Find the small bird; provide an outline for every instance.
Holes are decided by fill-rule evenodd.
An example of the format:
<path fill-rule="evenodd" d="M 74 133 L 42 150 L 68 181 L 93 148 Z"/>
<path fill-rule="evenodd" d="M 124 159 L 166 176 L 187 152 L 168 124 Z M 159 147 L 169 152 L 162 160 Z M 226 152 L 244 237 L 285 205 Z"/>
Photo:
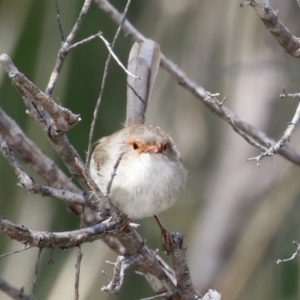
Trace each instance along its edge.
<path fill-rule="evenodd" d="M 126 127 L 107 137 L 101 138 L 92 155 L 90 165 L 90 173 L 95 182 L 104 194 L 107 190 L 108 185 L 111 180 L 115 165 L 122 152 L 122 157 L 113 180 L 109 196 L 112 202 L 119 210 L 132 219 L 139 219 L 155 215 L 167 209 L 175 203 L 178 192 L 185 184 L 187 172 L 183 165 L 179 152 L 170 136 L 158 127 L 141 124 L 126 126 Z"/>

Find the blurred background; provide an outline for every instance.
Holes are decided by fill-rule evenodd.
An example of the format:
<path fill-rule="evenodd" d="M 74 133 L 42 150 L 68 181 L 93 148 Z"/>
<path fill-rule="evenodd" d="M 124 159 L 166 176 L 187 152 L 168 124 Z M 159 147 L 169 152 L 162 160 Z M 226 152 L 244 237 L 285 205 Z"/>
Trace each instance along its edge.
<path fill-rule="evenodd" d="M 209 288 L 217 289 L 225 300 L 272 299 L 299 299 L 299 263 L 298 258 L 283 265 L 275 265 L 276 259 L 289 257 L 294 251 L 293 240 L 300 241 L 299 218 L 300 200 L 299 168 L 278 155 L 272 159 L 264 158 L 259 169 L 254 162 L 246 162 L 247 158 L 258 155 L 259 151 L 248 144 L 225 123 L 179 85 L 162 68 L 158 75 L 150 103 L 146 123 L 160 126 L 170 134 L 177 144 L 189 173 L 187 185 L 175 206 L 160 215 L 169 231 L 179 231 L 184 233 L 188 259 L 194 284 L 203 295 Z M 297 100 L 278 98 L 284 85 L 289 93 L 299 92 L 300 62 L 284 52 L 260 21 L 251 7 L 239 8 L 239 0 L 155 0 L 149 1 L 133 0 L 128 15 L 129 20 L 146 36 L 160 43 L 162 52 L 171 59 L 193 79 L 210 92 L 222 94 L 220 99 L 228 95 L 227 106 L 243 119 L 278 140 L 291 120 L 297 105 Z M 60 45 L 60 37 L 56 20 L 55 1 L 23 0 L 0 0 L 0 54 L 7 53 L 19 69 L 42 90 L 46 88 Z M 53 96 L 66 107 L 81 115 L 82 121 L 67 134 L 71 142 L 84 159 L 87 148 L 88 136 L 95 103 L 99 93 L 107 50 L 101 40 L 95 40 L 72 51 L 68 56 Z M 17 177 L 0 154 L 0 214 L 15 223 L 22 224 L 34 230 L 61 231 L 77 229 L 80 221 L 58 200 L 29 194 L 17 186 Z M 103 269 L 111 279 L 112 268 L 105 261 L 114 261 L 117 256 L 99 241 L 84 245 L 80 286 L 80 299 L 138 299 L 152 296 L 153 292 L 142 277 L 129 270 L 119 296 L 110 297 L 99 290 L 108 281 L 102 274 Z M 76 257 L 76 249 L 63 250 L 55 249 L 51 257 L 50 249 L 42 252 L 36 295 L 37 299 L 73 299 Z M 121 128 L 125 118 L 126 94 L 126 76 L 116 63 L 112 61 L 100 109 L 94 141 Z M 66 169 L 38 126 L 26 115 L 23 100 L 11 84 L 4 70 L 0 65 L 0 106 L 12 117 L 34 142 L 69 175 Z M 37 248 L 0 259 L 0 274 L 16 287 L 24 286 L 26 293 L 31 294 Z M 76 40 L 81 40 L 101 30 L 107 40 L 111 41 L 118 27 L 93 3 Z M 286 1 L 272 0 L 270 5 L 279 10 L 279 16 L 292 33 L 300 37 L 299 8 L 294 0 Z M 65 36 L 69 33 L 83 4 L 82 0 L 59 1 L 62 24 Z M 139 231 L 153 249 L 160 248 L 160 233 L 153 219 L 140 220 Z M 114 50 L 122 62 L 126 63 L 132 41 L 121 34 Z M 21 245 L 0 234 L 0 254 L 20 249 Z M 300 153 L 300 133 L 298 127 L 293 134 L 290 146 Z M 123 10 L 127 1 L 111 1 L 119 10 Z M 10 299 L 0 291 L 0 299 Z M 35 174 L 29 171 L 30 175 L 40 181 Z M 171 258 L 161 255 L 171 264 Z M 52 258 L 54 265 L 48 262 Z"/>

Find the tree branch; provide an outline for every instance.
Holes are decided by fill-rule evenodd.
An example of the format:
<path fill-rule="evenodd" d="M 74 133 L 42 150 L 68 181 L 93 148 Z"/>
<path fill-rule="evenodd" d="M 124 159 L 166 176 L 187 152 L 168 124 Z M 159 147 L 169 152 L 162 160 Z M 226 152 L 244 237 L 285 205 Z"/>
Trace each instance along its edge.
<path fill-rule="evenodd" d="M 269 1 L 263 0 L 248 0 L 244 3 L 251 5 L 255 10 L 257 14 L 264 24 L 266 28 L 274 37 L 281 46 L 286 52 L 292 56 L 299 58 L 300 56 L 300 39 L 292 34 L 288 29 L 280 20 L 278 17 L 278 12 L 275 12 L 271 6 L 269 5 Z M 246 6 L 242 4 L 241 6 Z"/>
<path fill-rule="evenodd" d="M 27 112 L 43 129 L 52 145 L 60 156 L 72 174 L 86 191 L 89 189 L 82 173 L 75 161 L 75 157 L 80 160 L 79 154 L 69 142 L 64 130 L 60 130 L 56 123 L 58 120 L 55 114 L 53 116 L 52 105 L 45 105 L 42 110 L 39 106 L 38 99 L 43 97 L 41 96 L 43 93 L 21 73 L 17 69 L 7 55 L 1 55 L 0 59 L 3 63 L 7 72 L 9 72 L 9 76 L 12 78 L 12 82 L 19 91 L 27 107 Z M 65 108 L 61 108 L 61 112 L 63 115 L 66 110 Z M 66 120 L 65 126 L 68 122 L 68 117 L 62 117 Z M 47 99 L 54 103 L 50 97 Z M 68 125 L 65 129 L 69 129 Z"/>
<path fill-rule="evenodd" d="M 236 126 L 238 128 L 246 134 L 256 140 L 260 144 L 265 147 L 269 147 L 270 144 L 275 144 L 274 140 L 270 138 L 263 132 L 251 125 L 247 123 L 236 115 L 225 106 L 222 107 L 225 113 L 221 112 L 219 106 L 209 101 L 205 101 L 211 93 L 207 92 L 204 88 L 191 79 L 174 63 L 163 54 L 161 54 L 161 61 L 160 65 L 181 85 L 198 99 L 202 101 L 211 111 L 219 116 L 226 121 L 227 117 L 224 115 L 229 115 Z M 122 16 L 107 0 L 93 0 L 115 23 L 120 24 Z M 123 23 L 122 29 L 126 36 L 130 37 L 135 41 L 141 41 L 146 38 L 127 20 Z M 300 155 L 290 148 L 286 146 L 280 149 L 278 153 L 292 162 L 300 166 Z"/>
<path fill-rule="evenodd" d="M 107 235 L 112 235 L 116 227 L 116 223 L 110 221 L 99 223 L 90 227 L 85 228 L 77 230 L 64 232 L 57 232 L 35 231 L 27 228 L 23 225 L 18 225 L 14 224 L 8 220 L 0 216 L 0 232 L 7 235 L 11 238 L 24 244 L 30 248 L 34 247 L 43 248 L 71 248 L 75 247 L 84 243 L 90 242 L 101 239 Z"/>
<path fill-rule="evenodd" d="M 180 287 L 180 293 L 182 297 L 181 300 L 189 300 L 195 298 L 195 292 L 190 274 L 185 251 L 187 250 L 183 246 L 183 238 L 182 234 L 178 232 L 173 232 L 175 233 L 171 233 L 171 256 L 172 254 L 173 265 L 177 281 L 177 287 Z"/>
<path fill-rule="evenodd" d="M 226 113 L 226 112 L 223 108 L 223 104 L 227 98 L 226 96 L 222 101 L 220 101 L 215 97 L 219 96 L 219 94 L 215 94 L 215 95 L 208 93 L 209 95 L 209 97 L 203 100 L 206 101 L 211 101 L 216 104 L 218 105 L 220 112 L 222 115 L 222 116 L 237 134 L 238 134 L 251 145 L 263 151 L 265 151 L 268 149 L 267 148 L 257 143 L 250 137 L 237 127 L 232 117 Z"/>
<path fill-rule="evenodd" d="M 68 190 L 77 194 L 81 193 L 81 190 L 73 184 L 67 176 L 58 168 L 56 164 L 37 147 L 25 134 L 15 121 L 13 120 L 0 108 L 0 133 L 3 137 L 11 149 L 22 158 L 23 161 L 42 178 L 49 185 L 56 188 L 60 189 L 64 189 Z"/>
<path fill-rule="evenodd" d="M 24 292 L 23 288 L 19 289 L 18 289 L 14 287 L 8 282 L 0 276 L 0 290 L 2 290 L 2 291 L 13 299 L 18 300 L 34 300 L 34 297 L 24 294 Z"/>
<path fill-rule="evenodd" d="M 24 171 L 22 166 L 12 152 L 8 146 L 2 135 L 0 133 L 0 149 L 3 155 L 10 164 L 14 170 L 20 182 L 19 185 L 26 189 L 28 192 L 39 194 L 43 196 L 51 196 L 58 199 L 62 200 L 68 204 L 87 206 L 93 208 L 93 206 L 91 202 L 85 200 L 82 194 L 74 193 L 66 190 L 53 188 L 48 186 L 45 186 L 35 183 L 33 179 Z"/>
<path fill-rule="evenodd" d="M 92 2 L 91 0 L 85 0 L 85 1 L 82 8 L 80 13 L 75 23 L 75 24 L 67 38 L 63 43 L 58 53 L 56 63 L 51 75 L 50 79 L 45 92 L 47 95 L 51 95 L 56 84 L 59 75 L 63 65 L 65 59 L 69 51 L 69 47 L 70 47 L 75 37 L 79 30 Z"/>
<path fill-rule="evenodd" d="M 259 155 L 255 157 L 247 159 L 249 161 L 256 161 L 258 167 L 260 167 L 259 162 L 263 157 L 267 156 L 271 156 L 278 153 L 279 149 L 285 145 L 290 140 L 292 133 L 300 119 L 300 101 L 295 112 L 295 113 L 291 122 L 287 123 L 289 124 L 283 135 L 277 143 L 270 147 Z"/>
<path fill-rule="evenodd" d="M 74 115 L 70 110 L 63 107 L 54 102 L 52 98 L 45 94 L 40 90 L 29 80 L 21 73 L 20 73 L 7 54 L 0 55 L 0 59 L 13 84 L 20 93 L 24 100 L 27 107 L 31 107 L 31 105 L 38 106 L 42 107 L 49 115 L 51 119 L 51 124 L 47 124 L 51 130 L 51 135 L 58 135 L 62 132 L 66 132 L 76 125 L 81 119 L 79 115 Z M 28 110 L 29 113 L 33 114 L 33 110 Z M 41 118 L 42 114 L 39 114 L 40 119 Z"/>
<path fill-rule="evenodd" d="M 101 290 L 109 294 L 110 295 L 115 295 L 119 293 L 123 283 L 125 272 L 129 267 L 133 265 L 137 262 L 142 259 L 142 256 L 138 253 L 128 258 L 123 257 L 125 256 L 118 256 L 116 263 L 106 262 L 114 266 L 114 270 L 112 279 L 108 285 L 103 287 L 102 288 Z"/>
<path fill-rule="evenodd" d="M 298 242 L 294 241 L 293 243 L 296 247 L 296 250 L 290 258 L 284 259 L 279 259 L 275 262 L 278 264 L 282 264 L 289 261 L 293 260 L 297 257 L 299 257 L 300 249 L 300 244 Z"/>

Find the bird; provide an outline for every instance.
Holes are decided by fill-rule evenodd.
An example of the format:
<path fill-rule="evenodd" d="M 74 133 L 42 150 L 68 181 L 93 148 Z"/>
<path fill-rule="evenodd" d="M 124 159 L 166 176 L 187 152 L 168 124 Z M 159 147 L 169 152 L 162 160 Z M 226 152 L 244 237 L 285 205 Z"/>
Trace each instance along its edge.
<path fill-rule="evenodd" d="M 178 193 L 185 185 L 187 174 L 178 150 L 173 140 L 165 131 L 158 127 L 142 124 L 134 124 L 125 127 L 109 136 L 100 139 L 92 155 L 90 165 L 90 172 L 93 179 L 102 192 L 106 192 L 114 171 L 114 167 L 121 154 L 122 156 L 112 182 L 109 193 L 109 197 L 113 205 L 131 219 L 140 219 L 156 215 L 169 208 L 175 203 Z"/>

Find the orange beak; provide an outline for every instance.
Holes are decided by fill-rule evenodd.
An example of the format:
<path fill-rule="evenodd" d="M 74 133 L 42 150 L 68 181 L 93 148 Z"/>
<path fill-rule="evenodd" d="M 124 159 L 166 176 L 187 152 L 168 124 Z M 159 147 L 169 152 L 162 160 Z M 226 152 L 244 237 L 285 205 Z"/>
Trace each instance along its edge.
<path fill-rule="evenodd" d="M 151 145 L 144 148 L 146 149 L 142 152 L 147 153 L 156 153 L 160 152 L 159 146 L 155 145 Z"/>

